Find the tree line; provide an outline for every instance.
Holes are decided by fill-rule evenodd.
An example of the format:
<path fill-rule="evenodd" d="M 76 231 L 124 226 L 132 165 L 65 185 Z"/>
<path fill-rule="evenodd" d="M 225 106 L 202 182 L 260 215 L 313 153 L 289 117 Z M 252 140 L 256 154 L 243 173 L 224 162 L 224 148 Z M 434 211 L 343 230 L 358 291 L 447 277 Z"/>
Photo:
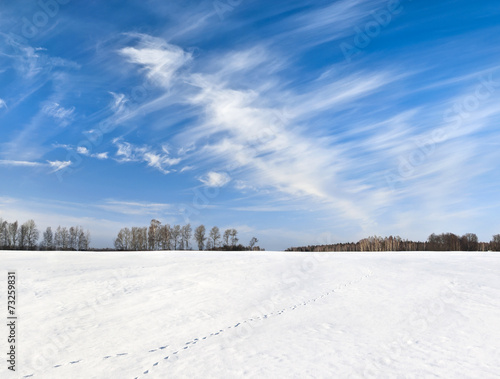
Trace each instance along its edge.
<path fill-rule="evenodd" d="M 472 233 L 467 233 L 461 236 L 451 233 L 433 234 L 428 237 L 426 242 L 405 240 L 398 236 L 392 236 L 386 237 L 374 236 L 362 239 L 357 242 L 329 244 L 323 245 L 313 245 L 298 247 L 290 247 L 284 251 L 325 252 L 356 252 L 371 251 L 375 252 L 380 251 L 500 251 L 500 234 L 493 235 L 491 242 L 479 242 L 476 234 Z"/>
<path fill-rule="evenodd" d="M 42 241 L 38 243 L 40 239 L 40 233 L 34 220 L 29 220 L 19 226 L 18 220 L 11 223 L 0 218 L 0 249 L 5 250 L 69 250 L 82 251 L 89 250 L 90 244 L 90 232 L 78 226 L 73 226 L 68 228 L 60 226 L 53 232 L 51 227 L 47 227 L 42 236 Z"/>
<path fill-rule="evenodd" d="M 237 236 L 239 232 L 235 229 L 226 229 L 222 235 L 217 225 L 211 228 L 208 233 L 204 225 L 200 225 L 193 230 L 190 224 L 184 225 L 162 225 L 160 221 L 152 219 L 149 226 L 139 227 L 123 228 L 119 231 L 114 243 L 115 250 L 145 251 L 146 250 L 190 250 L 194 247 L 191 243 L 193 240 L 198 250 L 261 250 L 256 244 L 259 240 L 254 237 L 250 240 L 248 246 L 242 246 Z"/>

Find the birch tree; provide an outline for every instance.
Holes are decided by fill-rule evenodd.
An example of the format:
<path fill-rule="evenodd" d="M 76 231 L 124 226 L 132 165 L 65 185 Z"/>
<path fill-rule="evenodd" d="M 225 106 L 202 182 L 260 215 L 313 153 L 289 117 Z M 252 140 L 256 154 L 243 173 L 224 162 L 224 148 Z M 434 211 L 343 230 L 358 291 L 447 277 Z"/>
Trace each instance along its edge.
<path fill-rule="evenodd" d="M 186 224 L 188 225 L 183 226 L 181 230 L 181 237 L 184 250 L 185 249 L 189 249 L 189 240 L 191 239 L 192 235 L 192 229 L 190 224 Z"/>
<path fill-rule="evenodd" d="M 209 236 L 211 243 L 212 248 L 215 248 L 219 247 L 221 235 L 218 227 L 216 226 L 214 226 L 210 231 Z"/>
<path fill-rule="evenodd" d="M 226 229 L 224 232 L 222 239 L 224 247 L 225 246 L 229 246 L 229 241 L 231 234 L 232 229 Z"/>
<path fill-rule="evenodd" d="M 49 226 L 43 234 L 43 236 L 42 249 L 49 250 L 53 250 L 54 248 L 54 244 L 53 233 L 51 227 Z"/>
<path fill-rule="evenodd" d="M 233 247 L 237 245 L 238 241 L 237 235 L 238 233 L 236 229 L 231 229 L 230 233 L 231 241 L 231 246 L 233 246 Z"/>
<path fill-rule="evenodd" d="M 172 230 L 172 238 L 174 250 L 177 250 L 178 248 L 178 243 L 181 232 L 181 230 L 180 225 L 174 225 L 174 226 Z"/>
<path fill-rule="evenodd" d="M 34 220 L 30 220 L 23 224 L 25 228 L 26 237 L 25 235 L 26 243 L 26 247 L 31 250 L 33 250 L 36 248 L 39 237 L 39 231 L 36 226 L 36 224 Z"/>
<path fill-rule="evenodd" d="M 206 230 L 204 225 L 199 225 L 195 230 L 194 234 L 194 238 L 198 246 L 198 250 L 203 250 L 205 246 L 205 241 L 206 239 L 205 234 Z"/>

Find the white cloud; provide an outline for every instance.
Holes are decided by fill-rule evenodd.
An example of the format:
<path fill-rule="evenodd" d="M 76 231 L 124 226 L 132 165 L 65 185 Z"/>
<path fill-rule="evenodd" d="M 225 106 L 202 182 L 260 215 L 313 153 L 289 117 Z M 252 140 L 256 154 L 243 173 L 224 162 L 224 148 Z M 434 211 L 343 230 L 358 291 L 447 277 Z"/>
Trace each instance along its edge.
<path fill-rule="evenodd" d="M 79 154 L 83 155 L 84 156 L 95 158 L 100 160 L 104 160 L 109 158 L 108 156 L 109 152 L 95 153 L 91 153 L 88 148 L 87 148 L 83 146 L 79 146 L 75 147 L 70 145 L 64 144 L 54 144 L 53 147 L 56 148 L 61 148 L 65 149 L 69 151 L 75 151 Z"/>
<path fill-rule="evenodd" d="M 240 191 L 243 192 L 245 192 L 249 190 L 254 191 L 258 191 L 258 188 L 255 186 L 245 181 L 241 180 L 236 180 L 234 183 L 234 187 Z"/>
<path fill-rule="evenodd" d="M 175 165 L 181 162 L 181 158 L 173 158 L 169 156 L 168 150 L 164 147 L 162 148 L 162 152 L 156 152 L 152 147 L 146 146 L 136 146 L 116 138 L 113 142 L 117 147 L 116 157 L 118 162 L 142 162 L 147 163 L 148 166 L 156 169 L 164 174 L 171 172 L 167 169 Z"/>
<path fill-rule="evenodd" d="M 389 75 L 382 73 L 378 74 L 362 75 L 357 73 L 340 79 L 331 81 L 314 90 L 314 93 L 306 93 L 294 99 L 296 103 L 291 107 L 297 115 L 302 114 L 307 114 L 332 109 L 340 110 L 341 107 L 352 106 L 352 102 L 360 98 L 365 97 L 375 92 L 391 82 L 395 81 L 401 77 L 393 74 Z"/>
<path fill-rule="evenodd" d="M 458 177 L 455 170 L 450 170 L 451 160 L 436 152 L 431 161 L 418 168 L 419 173 L 394 193 L 384 184 L 384 171 L 393 164 L 397 167 L 399 156 L 414 149 L 414 140 L 432 132 L 432 128 L 442 123 L 442 111 L 436 116 L 430 114 L 427 106 L 419 106 L 396 115 L 380 99 L 390 101 L 405 97 L 403 80 L 415 74 L 384 69 L 357 71 L 355 66 L 340 65 L 315 81 L 302 84 L 295 90 L 272 75 L 255 75 L 270 62 L 275 62 L 271 49 L 256 48 L 222 54 L 226 59 L 220 65 L 210 64 L 203 67 L 204 72 L 183 74 L 187 84 L 177 83 L 180 103 L 190 104 L 198 120 L 175 137 L 180 146 L 196 146 L 196 152 L 185 149 L 179 149 L 185 161 L 198 167 L 209 164 L 214 170 L 198 179 L 207 186 L 222 186 L 234 179 L 234 188 L 242 191 L 250 189 L 258 191 L 272 190 L 277 197 L 284 195 L 303 204 L 312 204 L 323 209 L 338 220 L 353 219 L 365 230 L 376 230 L 377 221 L 389 206 L 404 205 L 404 200 L 423 198 L 422 203 L 436 204 L 452 191 L 448 187 L 434 200 L 425 199 L 423 192 L 435 187 L 445 188 L 436 183 L 440 175 L 444 178 L 452 177 L 446 170 Z M 348 1 L 341 1 L 337 7 L 328 7 L 328 14 L 317 12 L 309 17 L 297 16 L 295 21 L 302 24 L 300 32 L 303 36 L 313 32 L 329 30 L 338 10 L 345 10 L 347 14 L 340 16 L 344 25 L 340 30 L 345 34 L 345 26 L 366 17 L 368 13 L 356 9 Z M 146 65 L 135 60 L 145 68 L 147 77 L 171 78 L 171 69 L 158 64 Z M 469 127 L 448 133 L 448 139 L 464 137 L 482 127 L 478 121 Z M 479 117 L 485 120 L 497 114 L 485 107 Z M 123 159 L 131 159 L 130 146 L 122 146 Z M 146 57 L 160 56 L 163 51 L 147 51 Z M 369 7 L 380 5 L 381 0 L 362 3 Z M 306 20 L 319 19 L 318 23 L 308 28 Z M 414 124 L 425 118 L 427 129 Z M 173 82 L 166 79 L 164 86 L 168 91 Z M 466 159 L 471 159 L 476 152 L 468 151 Z M 155 49 L 155 44 L 151 44 L 148 49 Z M 254 58 L 249 52 L 258 52 Z M 408 185 L 420 182 L 418 186 Z"/>
<path fill-rule="evenodd" d="M 2 99 L 0 97 L 0 109 L 5 108 L 7 108 L 6 102 Z"/>
<path fill-rule="evenodd" d="M 88 155 L 90 154 L 89 150 L 85 147 L 77 147 L 76 151 L 80 154 L 83 155 Z"/>
<path fill-rule="evenodd" d="M 93 157 L 94 157 L 101 160 L 108 159 L 108 152 L 104 152 L 102 153 L 98 153 L 93 155 Z"/>
<path fill-rule="evenodd" d="M 32 79 L 41 74 L 50 72 L 51 68 L 58 67 L 75 69 L 79 69 L 80 65 L 74 62 L 62 58 L 50 56 L 46 53 L 47 49 L 23 44 L 18 38 L 14 38 L 2 32 L 2 35 L 5 39 L 6 45 L 8 45 L 12 48 L 10 54 L 2 54 L 6 57 L 12 59 L 12 68 L 21 74 L 23 79 Z"/>
<path fill-rule="evenodd" d="M 140 42 L 137 47 L 127 47 L 120 50 L 120 53 L 126 57 L 131 62 L 143 66 L 146 71 L 147 77 L 153 82 L 163 87 L 168 87 L 170 86 L 176 72 L 191 59 L 191 54 L 185 52 L 180 47 L 166 43 L 163 39 L 155 38 L 145 35 L 138 34 L 134 36 L 140 37 Z"/>
<path fill-rule="evenodd" d="M 111 103 L 111 108 L 115 113 L 120 114 L 124 111 L 128 100 L 124 94 L 117 94 L 113 92 L 109 92 L 113 97 L 114 100 L 112 104 Z"/>
<path fill-rule="evenodd" d="M 71 161 L 47 161 L 47 163 L 38 162 L 34 161 L 27 161 L 5 160 L 0 160 L 0 165 L 18 167 L 49 167 L 53 169 L 52 172 L 59 171 L 67 167 L 71 164 Z"/>
<path fill-rule="evenodd" d="M 192 170 L 196 167 L 193 166 L 185 166 L 179 171 L 180 173 Z"/>
<path fill-rule="evenodd" d="M 184 146 L 179 148 L 178 151 L 178 155 L 181 156 L 185 155 L 194 150 L 195 148 L 195 146 L 191 145 L 187 146 Z"/>
<path fill-rule="evenodd" d="M 52 172 L 56 172 L 61 170 L 71 165 L 71 161 L 47 161 L 51 168 L 52 166 L 53 170 Z"/>
<path fill-rule="evenodd" d="M 43 71 L 43 67 L 44 55 L 36 53 L 35 49 L 29 46 L 24 46 L 14 42 L 15 43 L 10 43 L 17 48 L 17 54 L 11 55 L 15 62 L 13 66 L 15 70 L 19 71 L 25 78 L 30 79 L 34 77 L 38 74 Z"/>
<path fill-rule="evenodd" d="M 246 168 L 253 178 L 252 182 L 264 186 L 274 186 L 283 191 L 298 195 L 310 195 L 323 199 L 327 198 L 325 178 L 334 178 L 335 168 L 339 163 L 337 152 L 328 149 L 317 141 L 288 128 L 286 124 L 290 122 L 279 110 L 259 106 L 260 99 L 257 93 L 233 90 L 211 83 L 207 79 L 197 81 L 203 91 L 190 100 L 204 108 L 207 115 L 206 122 L 198 127 L 194 133 L 190 130 L 189 135 L 196 135 L 199 140 L 205 139 L 209 136 L 223 133 L 224 137 L 210 145 L 206 145 L 205 150 L 207 154 L 220 157 L 233 167 Z"/>
<path fill-rule="evenodd" d="M 47 104 L 41 109 L 45 114 L 56 119 L 60 121 L 62 125 L 66 126 L 71 120 L 75 111 L 75 107 L 67 108 L 69 109 L 63 107 L 59 104 L 55 102 Z"/>
<path fill-rule="evenodd" d="M 108 159 L 108 152 L 97 153 L 91 154 L 91 152 L 85 147 L 80 146 L 76 148 L 77 153 L 81 154 L 82 155 L 102 160 Z"/>
<path fill-rule="evenodd" d="M 231 179 L 227 173 L 210 171 L 203 177 L 198 179 L 201 181 L 201 182 L 210 187 L 221 187 L 227 184 Z"/>
<path fill-rule="evenodd" d="M 387 0 L 339 0 L 341 1 L 330 2 L 324 6 L 319 6 L 310 11 L 302 11 L 291 17 L 283 20 L 283 29 L 289 30 L 277 36 L 280 42 L 288 43 L 292 42 L 295 49 L 305 49 L 330 41 L 340 40 L 344 38 L 355 34 L 356 30 L 355 27 L 363 25 L 372 15 L 372 13 L 387 6 Z"/>
<path fill-rule="evenodd" d="M 223 74 L 229 70 L 221 63 L 219 71 L 209 74 L 200 73 L 184 75 L 191 88 L 181 100 L 199 110 L 198 116 L 204 121 L 188 129 L 179 136 L 182 145 L 198 145 L 197 159 L 208 159 L 222 165 L 224 171 L 239 169 L 239 174 L 256 186 L 270 188 L 299 197 L 311 197 L 329 203 L 341 211 L 346 216 L 366 221 L 368 213 L 353 202 L 348 194 L 342 192 L 338 173 L 345 168 L 346 159 L 342 157 L 342 149 L 332 150 L 326 142 L 292 124 L 293 116 L 311 114 L 345 101 L 361 98 L 374 93 L 389 82 L 388 75 L 379 74 L 359 76 L 353 75 L 343 80 L 333 81 L 317 96 L 318 88 L 312 88 L 304 95 L 283 93 L 273 87 L 273 78 L 250 83 L 242 79 L 246 88 L 258 88 L 253 90 L 236 89 L 240 83 L 232 80 L 227 83 Z M 171 66 L 159 64 L 165 44 L 155 39 L 141 56 L 138 49 L 126 50 L 135 63 L 145 66 L 147 77 L 171 78 L 172 73 Z M 232 55 L 230 73 L 245 71 L 245 78 L 248 70 L 257 67 L 270 58 L 266 49 L 255 49 L 259 54 L 258 58 L 247 65 L 248 50 Z M 209 186 L 223 186 L 231 179 L 228 175 L 213 171 L 198 180 Z M 133 160 L 134 152 L 129 144 L 120 144 L 118 153 L 124 161 Z M 278 101 L 293 107 L 295 114 L 288 115 Z M 170 79 L 158 82 L 168 90 L 171 84 Z M 168 51 L 175 51 L 178 56 L 182 55 L 178 48 L 168 45 Z M 156 159 L 148 163 L 154 165 Z"/>
<path fill-rule="evenodd" d="M 42 163 L 38 162 L 26 161 L 6 160 L 0 160 L 0 165 L 9 166 L 16 166 L 35 167 L 39 167 L 45 165 Z"/>
<path fill-rule="evenodd" d="M 272 60 L 272 64 L 270 64 L 270 53 L 262 46 L 254 46 L 254 47 L 244 50 L 231 51 L 216 62 L 216 66 L 221 66 L 221 75 L 226 76 L 232 74 L 247 73 L 261 65 L 266 65 L 266 72 L 275 71 L 282 67 L 281 62 L 277 59 Z"/>
<path fill-rule="evenodd" d="M 169 167 L 177 164 L 182 160 L 179 158 L 169 158 L 168 156 L 160 154 L 156 154 L 151 152 L 144 153 L 143 159 L 149 166 L 157 169 L 161 172 L 165 174 L 170 172 L 163 167 Z"/>
<path fill-rule="evenodd" d="M 118 139 L 116 139 L 112 141 L 117 147 L 118 148 L 116 154 L 121 162 L 136 161 L 137 159 L 135 158 L 134 149 L 130 143 L 126 142 L 122 142 Z"/>

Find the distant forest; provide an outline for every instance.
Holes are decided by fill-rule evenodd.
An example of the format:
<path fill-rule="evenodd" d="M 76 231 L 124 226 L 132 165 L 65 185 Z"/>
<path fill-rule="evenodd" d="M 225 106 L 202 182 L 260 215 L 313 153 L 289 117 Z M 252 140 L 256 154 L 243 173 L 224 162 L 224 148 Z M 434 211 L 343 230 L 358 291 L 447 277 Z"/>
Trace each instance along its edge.
<path fill-rule="evenodd" d="M 381 237 L 375 236 L 362 239 L 357 242 L 320 245 L 313 245 L 298 247 L 292 247 L 285 250 L 286 251 L 313 252 L 353 252 L 402 251 L 500 251 L 500 234 L 493 235 L 491 242 L 479 242 L 477 235 L 473 233 L 469 233 L 459 236 L 452 233 L 444 233 L 440 234 L 431 234 L 425 242 L 405 240 L 398 236 Z"/>
<path fill-rule="evenodd" d="M 264 250 L 257 246 L 258 241 L 257 237 L 252 237 L 248 244 L 244 245 L 239 242 L 237 229 L 227 229 L 222 233 L 216 225 L 208 231 L 204 225 L 200 225 L 193 230 L 190 224 L 184 225 L 174 225 L 164 224 L 153 218 L 149 226 L 124 228 L 119 231 L 114 241 L 114 249 L 91 249 L 106 251 L 186 250 L 225 250 L 229 251 Z M 476 234 L 470 232 L 460 236 L 451 233 L 431 234 L 425 242 L 407 240 L 397 236 L 382 237 L 376 236 L 365 238 L 357 242 L 291 247 L 284 251 L 311 252 L 354 252 L 413 251 L 500 251 L 500 234 L 493 235 L 491 242 L 479 242 Z M 30 220 L 22 224 L 16 222 L 7 222 L 0 218 L 0 250 L 59 250 L 82 251 L 90 250 L 90 232 L 78 226 L 64 227 L 58 226 L 54 232 L 50 226 L 41 234 L 34 220 Z"/>
<path fill-rule="evenodd" d="M 195 247 L 199 250 L 228 250 L 232 251 L 255 250 L 264 250 L 255 245 L 259 242 L 256 237 L 252 237 L 247 246 L 239 243 L 238 232 L 235 228 L 227 229 L 222 233 L 216 225 L 207 232 L 204 225 L 199 226 L 193 231 L 190 224 L 182 226 L 178 225 L 162 225 L 160 221 L 153 219 L 148 227 L 142 227 L 122 228 L 114 241 L 114 249 L 91 249 L 95 251 L 136 251 L 159 250 L 193 250 L 192 239 L 194 239 Z M 83 251 L 90 250 L 90 232 L 78 226 L 66 227 L 59 226 L 54 232 L 49 226 L 42 234 L 32 219 L 20 225 L 18 221 L 10 222 L 0 219 L 0 250 L 42 250 Z"/>
<path fill-rule="evenodd" d="M 119 232 L 115 240 L 114 245 L 116 250 L 146 251 L 147 250 L 192 250 L 191 240 L 194 239 L 196 250 L 226 250 L 233 251 L 256 250 L 263 250 L 255 244 L 259 241 L 256 237 L 252 237 L 247 246 L 240 244 L 237 229 L 226 229 L 222 235 L 221 232 L 217 226 L 212 227 L 208 233 L 204 225 L 200 225 L 194 229 L 194 234 L 190 224 L 184 225 L 162 225 L 160 221 L 153 219 L 148 227 L 142 227 L 122 228 Z"/>
<path fill-rule="evenodd" d="M 89 250 L 90 242 L 90 232 L 78 226 L 73 226 L 68 228 L 59 226 L 54 232 L 51 227 L 47 227 L 45 231 L 41 235 L 34 220 L 30 220 L 20 225 L 18 221 L 10 222 L 5 221 L 0 218 L 0 249 L 5 250 L 67 250 L 82 251 Z M 41 236 L 42 241 L 38 243 Z"/>

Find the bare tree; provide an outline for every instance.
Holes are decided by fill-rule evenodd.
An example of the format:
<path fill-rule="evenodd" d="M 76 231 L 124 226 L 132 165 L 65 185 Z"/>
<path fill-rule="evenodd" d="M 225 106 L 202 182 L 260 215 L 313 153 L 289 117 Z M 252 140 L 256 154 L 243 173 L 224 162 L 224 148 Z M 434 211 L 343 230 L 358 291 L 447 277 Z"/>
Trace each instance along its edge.
<path fill-rule="evenodd" d="M 148 244 L 148 229 L 147 227 L 144 227 L 140 228 L 140 240 L 139 238 L 140 244 L 140 249 L 138 250 L 147 250 L 149 249 Z"/>
<path fill-rule="evenodd" d="M 36 248 L 39 237 L 39 231 L 37 228 L 34 220 L 28 220 L 27 222 L 23 224 L 23 228 L 24 227 L 26 231 L 26 235 L 25 237 L 26 241 L 26 245 L 28 249 L 33 250 Z"/>
<path fill-rule="evenodd" d="M 161 224 L 161 222 L 155 219 L 151 220 L 151 221 L 148 233 L 148 237 L 149 249 L 152 250 L 156 250 L 158 249 L 159 235 Z"/>
<path fill-rule="evenodd" d="M 140 237 L 140 228 L 138 227 L 132 227 L 131 232 L 132 236 L 131 243 L 131 249 L 135 251 L 137 251 L 141 250 Z"/>
<path fill-rule="evenodd" d="M 207 238 L 206 245 L 206 250 L 211 250 L 213 247 L 213 243 L 211 239 L 209 238 Z"/>
<path fill-rule="evenodd" d="M 146 227 L 132 227 L 131 232 L 131 241 L 130 245 L 131 250 L 139 251 L 148 250 L 148 228 Z"/>
<path fill-rule="evenodd" d="M 494 234 L 490 243 L 490 249 L 494 251 L 500 251 L 500 234 L 496 234 L 495 236 Z"/>
<path fill-rule="evenodd" d="M 73 227 L 73 226 L 69 228 L 69 233 L 68 248 L 72 250 L 77 250 L 78 240 L 78 227 Z"/>
<path fill-rule="evenodd" d="M 43 240 L 41 244 L 41 249 L 46 250 L 52 250 L 54 249 L 54 245 L 53 234 L 51 227 L 49 226 L 43 234 Z"/>
<path fill-rule="evenodd" d="M 62 237 L 61 226 L 58 226 L 58 227 L 55 232 L 54 237 L 54 246 L 55 250 L 60 250 L 62 247 Z"/>
<path fill-rule="evenodd" d="M 211 246 L 212 248 L 216 248 L 219 247 L 221 235 L 218 227 L 216 226 L 215 226 L 210 230 L 209 237 L 211 241 Z"/>
<path fill-rule="evenodd" d="M 19 249 L 22 250 L 26 249 L 28 244 L 27 241 L 27 227 L 26 223 L 24 224 L 22 224 L 20 228 L 19 228 L 17 240 L 18 240 L 17 244 Z"/>
<path fill-rule="evenodd" d="M 174 225 L 174 226 L 172 230 L 172 237 L 174 250 L 177 250 L 178 246 L 179 236 L 180 238 L 181 230 L 180 225 Z"/>
<path fill-rule="evenodd" d="M 226 229 L 224 232 L 222 239 L 224 247 L 225 246 L 229 246 L 229 241 L 231 234 L 231 229 Z"/>
<path fill-rule="evenodd" d="M 433 251 L 437 251 L 442 250 L 441 244 L 441 240 L 439 236 L 438 236 L 434 233 L 432 233 L 428 238 L 428 240 L 427 241 L 429 250 Z"/>
<path fill-rule="evenodd" d="M 467 233 L 461 237 L 460 241 L 461 249 L 459 250 L 468 251 L 477 251 L 479 246 L 478 239 L 477 235 L 473 233 Z"/>
<path fill-rule="evenodd" d="M 206 239 L 205 234 L 206 230 L 204 225 L 200 225 L 195 229 L 194 238 L 196 240 L 198 247 L 199 250 L 203 250 L 205 246 L 205 241 Z"/>
<path fill-rule="evenodd" d="M 3 221 L 0 217 L 0 248 L 4 249 L 7 248 L 8 244 L 9 234 L 7 221 Z"/>
<path fill-rule="evenodd" d="M 66 227 L 62 227 L 61 230 L 61 249 L 64 250 L 68 250 L 69 246 L 69 232 L 67 228 Z"/>
<path fill-rule="evenodd" d="M 159 238 L 160 238 L 161 249 L 164 250 L 171 250 L 172 235 L 171 226 L 167 224 L 168 225 L 163 225 L 160 229 L 160 234 Z"/>
<path fill-rule="evenodd" d="M 250 248 L 253 249 L 253 247 L 254 247 L 257 242 L 258 244 L 258 239 L 256 237 L 252 237 L 249 243 Z"/>
<path fill-rule="evenodd" d="M 8 226 L 9 234 L 8 243 L 8 247 L 14 249 L 17 247 L 18 243 L 18 239 L 19 235 L 18 230 L 18 222 L 16 221 L 14 222 L 9 224 Z"/>
<path fill-rule="evenodd" d="M 132 231 L 127 227 L 122 229 L 122 236 L 123 246 L 123 250 L 130 250 L 132 247 Z"/>
<path fill-rule="evenodd" d="M 233 247 L 237 245 L 238 241 L 237 235 L 238 233 L 236 229 L 231 229 L 230 233 L 231 239 L 231 246 L 233 246 Z"/>
<path fill-rule="evenodd" d="M 88 250 L 90 249 L 91 235 L 89 230 L 87 230 L 85 236 L 85 243 L 84 250 Z"/>
<path fill-rule="evenodd" d="M 118 234 L 114 242 L 114 246 L 116 250 L 127 250 L 126 247 L 126 239 L 124 229 L 123 227 L 118 233 Z"/>
<path fill-rule="evenodd" d="M 181 236 L 183 248 L 187 250 L 188 248 L 189 250 L 189 240 L 191 239 L 192 235 L 192 229 L 190 224 L 188 222 L 188 224 L 182 227 L 181 230 Z"/>
<path fill-rule="evenodd" d="M 460 251 L 460 238 L 456 235 L 452 233 L 444 233 L 437 235 L 433 233 L 429 236 L 428 240 L 429 250 L 438 251 Z"/>
<path fill-rule="evenodd" d="M 115 240 L 115 249 L 118 250 L 130 250 L 132 247 L 132 233 L 129 228 L 122 228 L 118 233 L 118 235 Z"/>

